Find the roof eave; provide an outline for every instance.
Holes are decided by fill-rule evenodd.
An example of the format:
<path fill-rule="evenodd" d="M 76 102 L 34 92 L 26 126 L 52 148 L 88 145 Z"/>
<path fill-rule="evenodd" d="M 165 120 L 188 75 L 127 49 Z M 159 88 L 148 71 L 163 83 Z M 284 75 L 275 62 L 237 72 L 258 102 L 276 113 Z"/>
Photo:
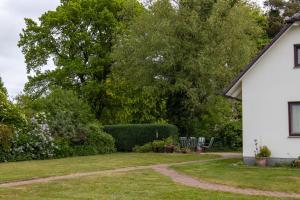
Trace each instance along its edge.
<path fill-rule="evenodd" d="M 226 89 L 225 89 L 223 94 L 228 97 L 232 98 L 236 98 L 236 97 L 231 95 L 230 91 L 234 86 L 235 88 L 236 84 L 240 83 L 243 76 L 250 70 L 252 66 L 256 64 L 259 59 L 265 54 L 268 49 L 272 47 L 275 42 L 289 29 L 295 21 L 293 21 L 291 22 L 284 25 L 284 26 L 278 34 L 272 39 L 270 43 L 263 48 L 255 57 L 239 74 L 239 75 L 234 78 L 234 79 Z"/>

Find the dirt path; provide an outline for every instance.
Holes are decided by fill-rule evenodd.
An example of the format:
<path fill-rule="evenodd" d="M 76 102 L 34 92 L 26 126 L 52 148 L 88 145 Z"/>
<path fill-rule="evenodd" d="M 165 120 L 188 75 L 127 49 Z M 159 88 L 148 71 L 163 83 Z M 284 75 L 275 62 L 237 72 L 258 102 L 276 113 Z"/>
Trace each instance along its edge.
<path fill-rule="evenodd" d="M 271 191 L 267 191 L 252 189 L 246 189 L 230 186 L 219 184 L 211 183 L 197 179 L 191 177 L 186 175 L 183 175 L 169 168 L 169 166 L 163 165 L 159 165 L 161 166 L 157 166 L 153 167 L 154 170 L 159 173 L 166 176 L 170 177 L 174 182 L 182 184 L 187 186 L 199 188 L 206 190 L 209 190 L 223 192 L 227 192 L 241 194 L 246 195 L 265 196 L 269 197 L 290 198 L 299 198 L 300 200 L 300 194 Z"/>
<path fill-rule="evenodd" d="M 28 179 L 30 180 L 15 181 L 4 183 L 0 183 L 0 188 L 10 187 L 14 187 L 28 185 L 39 183 L 46 183 L 52 181 L 64 180 L 82 177 L 98 175 L 105 174 L 109 174 L 121 172 L 127 172 L 145 169 L 153 169 L 158 166 L 163 166 L 180 165 L 196 163 L 213 161 L 226 159 L 228 157 L 223 157 L 221 158 L 203 160 L 187 161 L 188 162 L 172 163 L 168 164 L 156 165 L 140 166 L 123 168 L 108 170 L 97 171 L 91 172 L 76 173 L 65 175 L 48 177 L 44 178 Z M 232 157 L 241 157 L 238 155 L 232 155 Z"/>
<path fill-rule="evenodd" d="M 231 158 L 237 158 L 241 157 L 241 154 L 233 153 L 217 153 L 223 157 L 221 158 L 202 160 L 192 161 L 177 163 L 143 166 L 131 167 L 108 170 L 98 171 L 94 172 L 78 173 L 66 175 L 49 177 L 45 178 L 40 178 L 29 180 L 19 181 L 4 183 L 0 184 L 0 188 L 14 187 L 34 184 L 41 183 L 45 183 L 53 181 L 64 180 L 89 176 L 109 174 L 147 169 L 152 169 L 161 174 L 170 177 L 174 182 L 182 184 L 187 186 L 199 188 L 206 190 L 225 192 L 237 193 L 238 194 L 249 195 L 266 196 L 270 197 L 293 198 L 300 198 L 300 194 L 271 191 L 266 191 L 251 189 L 246 189 L 230 186 L 219 184 L 211 183 L 190 177 L 179 173 L 174 170 L 168 167 L 176 165 L 181 165 L 195 163 L 207 162 L 226 159 Z"/>

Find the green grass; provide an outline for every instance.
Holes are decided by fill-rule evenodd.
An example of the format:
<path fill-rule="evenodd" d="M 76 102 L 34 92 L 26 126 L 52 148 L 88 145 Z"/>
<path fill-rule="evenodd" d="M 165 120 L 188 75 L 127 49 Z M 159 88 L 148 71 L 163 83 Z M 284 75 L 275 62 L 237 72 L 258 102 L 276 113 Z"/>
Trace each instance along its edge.
<path fill-rule="evenodd" d="M 196 177 L 200 178 L 207 181 L 235 186 L 245 188 L 252 188 L 257 189 L 278 191 L 291 192 L 296 192 L 300 193 L 300 170 L 298 169 L 286 167 L 261 168 L 252 166 L 247 166 L 242 164 L 240 159 L 229 159 L 225 160 L 213 161 L 205 163 L 199 163 L 186 165 L 176 166 L 171 167 L 180 172 Z"/>
<path fill-rule="evenodd" d="M 148 165 L 155 164 L 168 163 L 172 163 L 206 159 L 215 158 L 219 156 L 213 155 L 204 155 L 190 154 L 186 155 L 182 154 L 159 154 L 149 153 L 145 154 L 139 153 L 115 153 L 115 154 L 81 157 L 76 157 L 61 159 L 38 161 L 32 161 L 9 163 L 4 163 L 0 164 L 0 183 L 11 181 L 53 176 L 62 175 L 73 173 L 84 172 L 96 171 L 119 168 L 126 167 Z"/>
<path fill-rule="evenodd" d="M 19 200 L 71 200 L 77 199 L 84 200 L 233 200 L 275 200 L 276 198 L 245 196 L 235 194 L 207 191 L 195 188 L 188 187 L 173 183 L 170 178 L 162 176 L 150 170 L 142 170 L 128 173 L 121 173 L 106 175 L 102 175 L 62 181 L 19 187 L 12 189 L 0 189 L 0 200 L 6 200 L 10 199 Z"/>

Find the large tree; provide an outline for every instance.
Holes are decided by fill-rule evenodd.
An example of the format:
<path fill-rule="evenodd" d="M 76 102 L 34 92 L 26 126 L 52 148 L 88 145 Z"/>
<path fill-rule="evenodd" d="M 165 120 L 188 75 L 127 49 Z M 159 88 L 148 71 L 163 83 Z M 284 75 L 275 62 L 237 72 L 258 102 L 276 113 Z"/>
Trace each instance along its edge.
<path fill-rule="evenodd" d="M 269 37 L 272 38 L 278 33 L 284 24 L 284 18 L 287 17 L 291 16 L 296 13 L 300 11 L 300 1 L 298 0 L 287 0 L 289 1 L 281 0 L 266 0 L 265 2 L 265 6 L 267 9 L 268 25 L 267 30 L 266 28 Z"/>
<path fill-rule="evenodd" d="M 26 59 L 27 69 L 29 75 L 29 81 L 26 85 L 25 89 L 27 93 L 33 96 L 39 96 L 45 93 L 53 86 L 65 89 L 74 90 L 89 102 L 89 103 L 99 118 L 105 104 L 106 94 L 103 84 L 110 72 L 112 61 L 110 54 L 116 35 L 123 32 L 130 22 L 130 20 L 143 10 L 143 7 L 135 0 L 61 0 L 61 5 L 57 7 L 55 11 L 48 11 L 40 17 L 38 22 L 31 19 L 25 19 L 26 27 L 20 35 L 19 47 L 21 47 Z M 51 58 L 55 66 L 53 70 L 46 70 L 45 65 L 50 64 Z"/>
<path fill-rule="evenodd" d="M 166 99 L 166 119 L 170 122 L 178 125 L 183 134 L 193 134 L 195 124 L 201 119 L 201 115 L 205 113 L 206 105 L 214 95 L 220 94 L 229 81 L 249 60 L 261 46 L 261 38 L 265 37 L 261 24 L 264 19 L 258 8 L 253 7 L 242 1 L 208 0 L 195 1 L 191 0 L 185 0 L 177 1 L 177 4 L 172 4 L 167 0 L 160 0 L 152 4 L 146 12 L 136 19 L 128 31 L 119 38 L 118 43 L 114 48 L 113 57 L 115 61 L 111 78 L 117 83 L 121 80 L 134 88 L 153 88 L 153 95 Z"/>

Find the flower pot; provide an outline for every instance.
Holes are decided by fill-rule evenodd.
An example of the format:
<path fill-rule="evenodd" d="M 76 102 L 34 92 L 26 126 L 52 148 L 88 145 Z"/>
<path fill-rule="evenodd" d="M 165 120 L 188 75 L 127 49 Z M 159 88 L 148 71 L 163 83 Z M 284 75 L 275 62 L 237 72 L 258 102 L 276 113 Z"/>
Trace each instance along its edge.
<path fill-rule="evenodd" d="M 197 147 L 197 153 L 199 153 L 199 154 L 204 152 L 204 149 L 200 147 Z"/>
<path fill-rule="evenodd" d="M 295 167 L 300 168 L 300 160 L 296 160 L 295 163 Z"/>
<path fill-rule="evenodd" d="M 267 165 L 267 158 L 266 157 L 262 157 L 260 158 L 256 158 L 256 166 L 262 167 L 266 167 Z"/>

